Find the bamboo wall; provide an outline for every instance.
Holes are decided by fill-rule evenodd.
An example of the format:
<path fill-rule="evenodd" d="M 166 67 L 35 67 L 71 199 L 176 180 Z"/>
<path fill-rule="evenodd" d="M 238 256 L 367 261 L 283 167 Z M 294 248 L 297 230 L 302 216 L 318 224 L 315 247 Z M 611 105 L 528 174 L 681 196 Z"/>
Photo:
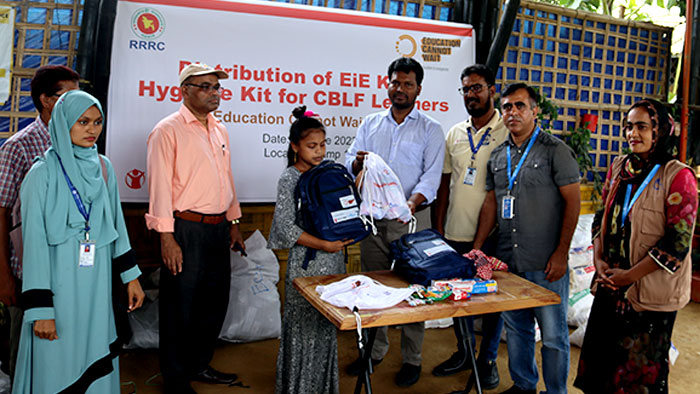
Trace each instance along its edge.
<path fill-rule="evenodd" d="M 651 24 L 627 20 L 530 1 L 523 0 L 497 78 L 498 93 L 508 83 L 519 81 L 535 86 L 559 108 L 559 119 L 551 124 L 556 135 L 577 127 L 581 114 L 590 113 L 598 116 L 598 126 L 592 137 L 590 153 L 597 171 L 604 172 L 615 157 L 627 147 L 621 126 L 627 107 L 645 97 L 666 101 L 669 72 L 671 37 L 672 29 Z"/>
<path fill-rule="evenodd" d="M 36 69 L 41 66 L 49 64 L 56 65 L 65 65 L 75 69 L 83 1 L 65 0 L 21 1 L 0 0 L 0 6 L 8 6 L 15 7 L 16 16 L 15 21 L 14 54 L 10 97 L 4 105 L 0 105 L 0 142 L 30 124 L 37 115 L 30 94 L 30 81 Z"/>

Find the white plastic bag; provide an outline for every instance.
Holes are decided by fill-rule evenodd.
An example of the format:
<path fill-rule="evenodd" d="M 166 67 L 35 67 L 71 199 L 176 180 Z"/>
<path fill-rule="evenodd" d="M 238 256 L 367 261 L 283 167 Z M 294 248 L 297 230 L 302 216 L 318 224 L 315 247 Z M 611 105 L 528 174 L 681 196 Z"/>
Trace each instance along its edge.
<path fill-rule="evenodd" d="M 256 231 L 245 241 L 247 257 L 243 257 L 237 252 L 231 252 L 231 283 L 228 310 L 219 337 L 224 340 L 232 342 L 248 342 L 271 338 L 278 338 L 281 333 L 280 299 L 276 284 L 279 279 L 279 266 L 275 253 L 266 247 L 267 242 L 260 231 Z"/>
<path fill-rule="evenodd" d="M 362 200 L 360 208 L 360 214 L 366 217 L 370 217 L 376 219 L 398 219 L 403 222 L 408 222 L 413 218 L 402 187 L 397 176 L 380 156 L 369 151 L 365 158 L 359 187 Z"/>
<path fill-rule="evenodd" d="M 320 295 L 322 300 L 338 307 L 344 307 L 352 310 L 356 307 L 361 310 L 372 309 L 382 309 L 389 308 L 399 303 L 412 295 L 414 290 L 410 288 L 395 288 L 384 285 L 364 275 L 353 275 L 342 280 L 331 283 L 327 285 L 320 285 L 315 288 L 316 292 Z"/>

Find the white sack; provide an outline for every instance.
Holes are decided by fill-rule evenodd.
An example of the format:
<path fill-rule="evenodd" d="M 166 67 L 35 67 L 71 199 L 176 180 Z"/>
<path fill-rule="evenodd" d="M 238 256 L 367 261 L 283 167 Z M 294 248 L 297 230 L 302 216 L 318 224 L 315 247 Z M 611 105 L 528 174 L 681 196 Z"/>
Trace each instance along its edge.
<path fill-rule="evenodd" d="M 571 243 L 570 248 L 586 248 L 592 244 L 592 226 L 594 214 L 586 214 L 584 215 L 580 215 L 578 221 L 575 232 L 572 239 Z"/>
<path fill-rule="evenodd" d="M 569 305 L 567 313 L 567 325 L 579 327 L 587 323 L 594 297 L 590 292 L 590 289 L 586 289 L 575 294 L 569 298 Z"/>
<path fill-rule="evenodd" d="M 586 329 L 587 325 L 587 320 L 586 322 L 577 328 L 570 336 L 570 344 L 578 347 L 582 347 L 583 342 Z"/>
<path fill-rule="evenodd" d="M 280 337 L 281 331 L 280 298 L 276 285 L 279 279 L 279 265 L 275 254 L 266 247 L 267 242 L 260 231 L 256 231 L 245 241 L 247 257 L 242 257 L 239 252 L 231 252 L 231 283 L 228 309 L 219 338 L 231 342 L 247 342 Z"/>
<path fill-rule="evenodd" d="M 440 319 L 437 319 L 425 321 L 425 327 L 426 329 L 435 328 L 445 328 L 449 327 L 453 325 L 453 318 L 444 318 Z"/>

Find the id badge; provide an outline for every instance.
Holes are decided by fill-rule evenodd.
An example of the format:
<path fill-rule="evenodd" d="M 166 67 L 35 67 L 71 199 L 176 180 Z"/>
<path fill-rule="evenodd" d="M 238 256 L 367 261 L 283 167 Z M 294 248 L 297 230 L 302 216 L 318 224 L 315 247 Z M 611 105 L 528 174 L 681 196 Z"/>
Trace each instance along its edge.
<path fill-rule="evenodd" d="M 84 240 L 80 241 L 79 248 L 80 246 L 79 255 L 79 267 L 90 267 L 94 266 L 95 253 L 96 245 L 94 241 Z"/>
<path fill-rule="evenodd" d="M 472 167 L 468 167 L 466 172 L 465 175 L 463 183 L 466 185 L 474 185 L 477 169 Z"/>
<path fill-rule="evenodd" d="M 503 197 L 502 204 L 502 211 L 501 209 L 503 219 L 512 219 L 514 216 L 514 197 L 509 195 L 507 195 Z"/>

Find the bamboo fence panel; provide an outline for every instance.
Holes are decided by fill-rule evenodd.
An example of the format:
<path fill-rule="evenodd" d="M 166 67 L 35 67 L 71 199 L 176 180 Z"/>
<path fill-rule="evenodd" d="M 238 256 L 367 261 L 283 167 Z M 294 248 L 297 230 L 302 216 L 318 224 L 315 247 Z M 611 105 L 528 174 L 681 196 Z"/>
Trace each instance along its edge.
<path fill-rule="evenodd" d="M 644 97 L 666 101 L 669 72 L 671 37 L 672 29 L 651 24 L 627 20 L 530 1 L 523 1 L 497 76 L 497 92 L 501 91 L 508 83 L 521 81 L 537 88 L 559 108 L 559 118 L 550 125 L 556 135 L 578 127 L 580 115 L 588 113 L 598 116 L 597 128 L 592 136 L 590 153 L 597 171 L 605 172 L 614 157 L 622 153 L 627 146 L 621 126 L 627 107 Z"/>
<path fill-rule="evenodd" d="M 37 115 L 30 95 L 30 81 L 37 68 L 46 64 L 64 65 L 75 69 L 83 1 L 65 0 L 21 1 L 0 0 L 0 5 L 14 7 L 16 12 L 12 78 L 9 98 L 4 105 L 0 106 L 0 137 L 2 141 L 31 123 Z"/>

